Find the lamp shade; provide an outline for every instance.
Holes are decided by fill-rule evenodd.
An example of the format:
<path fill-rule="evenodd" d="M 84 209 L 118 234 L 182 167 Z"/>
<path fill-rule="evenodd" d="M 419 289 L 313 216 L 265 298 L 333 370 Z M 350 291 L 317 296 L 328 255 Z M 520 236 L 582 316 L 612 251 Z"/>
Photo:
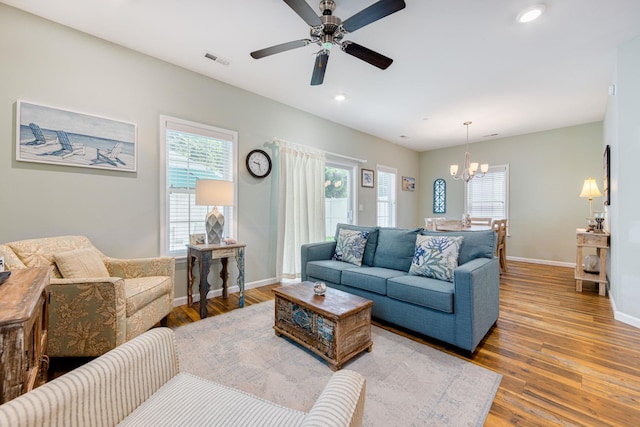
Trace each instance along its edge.
<path fill-rule="evenodd" d="M 602 195 L 599 190 L 595 179 L 590 177 L 584 181 L 583 187 L 579 197 L 584 198 L 590 198 L 603 196 Z"/>
<path fill-rule="evenodd" d="M 196 196 L 195 205 L 213 206 L 232 206 L 234 203 L 234 186 L 232 181 L 216 180 L 205 180 L 201 179 L 196 181 Z"/>

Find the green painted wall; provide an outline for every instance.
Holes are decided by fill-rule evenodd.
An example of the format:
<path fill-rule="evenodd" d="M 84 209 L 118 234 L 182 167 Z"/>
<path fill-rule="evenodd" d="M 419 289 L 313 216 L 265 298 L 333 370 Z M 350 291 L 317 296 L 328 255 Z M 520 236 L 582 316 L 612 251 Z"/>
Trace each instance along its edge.
<path fill-rule="evenodd" d="M 509 165 L 509 220 L 508 256 L 521 259 L 553 261 L 560 264 L 575 263 L 575 228 L 586 226 L 586 219 L 589 215 L 589 201 L 578 197 L 584 180 L 590 176 L 595 177 L 602 190 L 602 121 L 587 124 L 518 136 L 470 144 L 470 160 L 497 165 Z M 433 214 L 433 181 L 438 178 L 445 178 L 447 185 L 447 218 L 460 219 L 464 205 L 464 182 L 453 180 L 449 174 L 449 164 L 462 164 L 464 160 L 465 145 L 420 153 L 420 187 L 419 218 L 438 216 Z M 594 211 L 603 210 L 602 197 L 593 200 Z M 461 136 L 464 130 L 461 125 Z"/>
<path fill-rule="evenodd" d="M 245 154 L 275 137 L 348 156 L 366 159 L 365 167 L 373 169 L 378 162 L 396 167 L 401 175 L 418 176 L 418 153 L 265 98 L 9 7 L 0 3 L 0 54 L 3 59 L 0 69 L 0 182 L 3 188 L 0 215 L 0 242 L 31 238 L 69 234 L 85 234 L 107 255 L 118 257 L 141 257 L 158 255 L 160 250 L 159 149 L 159 118 L 161 114 L 239 131 L 238 239 L 246 243 L 246 276 L 248 283 L 268 281 L 275 277 L 275 218 L 273 212 L 274 195 L 271 191 L 271 178 L 256 181 L 244 168 Z M 15 104 L 18 99 L 136 123 L 138 127 L 139 161 L 137 174 L 123 173 L 20 162 L 15 162 Z M 417 215 L 418 193 L 399 192 L 399 226 L 413 226 Z M 375 190 L 358 187 L 358 202 L 364 209 L 359 215 L 359 223 L 375 224 Z M 186 268 L 182 260 L 177 266 L 176 297 L 186 296 Z"/>

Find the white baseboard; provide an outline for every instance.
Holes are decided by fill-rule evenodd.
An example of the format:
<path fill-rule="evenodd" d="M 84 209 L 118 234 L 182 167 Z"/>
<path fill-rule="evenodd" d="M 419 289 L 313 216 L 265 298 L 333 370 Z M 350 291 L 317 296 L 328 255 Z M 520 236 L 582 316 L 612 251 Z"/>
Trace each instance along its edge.
<path fill-rule="evenodd" d="M 618 311 L 616 307 L 614 296 L 609 292 L 609 298 L 612 308 L 614 315 L 614 319 L 638 328 L 640 328 L 640 319 Z"/>
<path fill-rule="evenodd" d="M 279 283 L 279 281 L 275 278 L 270 278 L 263 280 L 245 283 L 245 291 L 249 289 L 265 286 L 267 285 Z M 188 300 L 187 296 L 175 298 L 173 302 L 173 306 L 176 307 L 187 304 Z M 207 295 L 207 299 L 217 297 L 222 295 L 222 289 L 216 289 L 214 290 L 210 290 Z M 239 287 L 236 285 L 228 287 L 228 292 L 230 293 L 239 292 Z M 196 291 L 193 295 L 193 302 L 200 302 L 200 295 Z"/>
<path fill-rule="evenodd" d="M 513 257 L 507 256 L 507 260 L 523 262 L 553 266 L 566 267 L 575 268 L 575 263 L 546 260 L 528 258 L 518 257 Z"/>

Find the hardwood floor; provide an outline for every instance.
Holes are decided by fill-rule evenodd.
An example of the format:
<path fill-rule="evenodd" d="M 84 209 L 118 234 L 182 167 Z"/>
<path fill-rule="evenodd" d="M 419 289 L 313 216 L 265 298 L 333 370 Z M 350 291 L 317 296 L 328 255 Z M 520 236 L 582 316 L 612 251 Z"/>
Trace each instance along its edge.
<path fill-rule="evenodd" d="M 377 322 L 375 324 L 504 375 L 486 423 L 487 426 L 640 426 L 640 330 L 615 320 L 608 297 L 598 296 L 595 284 L 586 281 L 583 293 L 575 293 L 574 269 L 515 262 L 508 262 L 508 271 L 501 276 L 501 310 L 498 322 L 473 354 L 464 353 L 443 343 Z M 193 307 L 182 306 L 174 308 L 169 317 L 168 326 L 174 328 L 199 319 L 197 302 Z M 238 308 L 238 294 L 230 294 L 229 299 L 215 298 L 207 301 L 209 316 L 225 313 Z M 258 303 L 273 299 L 272 289 L 278 285 L 271 285 L 246 291 L 245 300 L 247 305 Z"/>

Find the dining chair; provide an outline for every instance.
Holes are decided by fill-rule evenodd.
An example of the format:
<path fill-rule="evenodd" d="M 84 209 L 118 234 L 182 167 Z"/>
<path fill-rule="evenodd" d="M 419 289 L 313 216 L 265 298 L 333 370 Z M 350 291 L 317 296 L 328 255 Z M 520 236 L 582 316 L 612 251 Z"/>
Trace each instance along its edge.
<path fill-rule="evenodd" d="M 497 233 L 497 240 L 496 255 L 499 259 L 500 266 L 501 272 L 507 272 L 506 257 L 506 248 L 507 226 L 507 219 L 501 219 L 499 220 L 493 220 L 491 224 L 492 229 Z"/>

